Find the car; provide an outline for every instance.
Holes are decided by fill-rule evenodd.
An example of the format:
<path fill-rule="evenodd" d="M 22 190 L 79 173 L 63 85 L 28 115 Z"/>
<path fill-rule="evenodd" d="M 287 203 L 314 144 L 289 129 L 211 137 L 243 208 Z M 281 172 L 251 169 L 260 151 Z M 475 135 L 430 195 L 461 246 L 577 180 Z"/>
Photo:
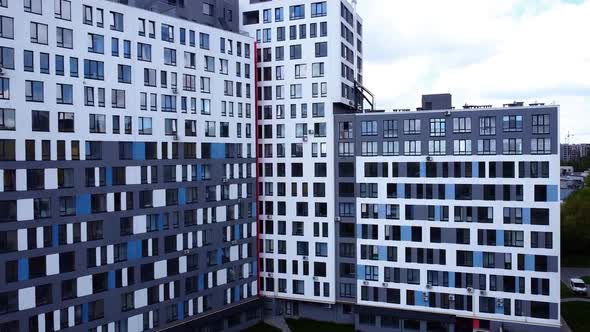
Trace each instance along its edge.
<path fill-rule="evenodd" d="M 584 281 L 578 278 L 571 278 L 570 281 L 570 288 L 574 293 L 586 295 L 587 291 L 587 287 Z"/>

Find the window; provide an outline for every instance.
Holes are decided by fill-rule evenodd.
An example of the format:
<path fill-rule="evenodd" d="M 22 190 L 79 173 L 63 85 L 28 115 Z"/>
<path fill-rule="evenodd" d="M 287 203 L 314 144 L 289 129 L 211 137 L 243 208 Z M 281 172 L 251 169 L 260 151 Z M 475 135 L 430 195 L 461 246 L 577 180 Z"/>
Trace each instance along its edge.
<path fill-rule="evenodd" d="M 125 90 L 112 89 L 111 99 L 113 108 L 125 108 Z"/>
<path fill-rule="evenodd" d="M 0 67 L 4 69 L 14 69 L 14 49 L 12 48 L 4 47 L 0 47 Z"/>
<path fill-rule="evenodd" d="M 305 18 L 305 9 L 304 5 L 295 5 L 289 7 L 289 14 L 290 20 L 294 20 L 303 19 Z"/>
<path fill-rule="evenodd" d="M 453 133 L 470 133 L 471 131 L 471 118 L 463 117 L 459 117 L 461 118 L 454 118 L 453 121 Z"/>
<path fill-rule="evenodd" d="M 311 16 L 314 17 L 326 16 L 327 14 L 327 5 L 326 1 L 321 2 L 311 3 Z"/>
<path fill-rule="evenodd" d="M 104 36 L 97 34 L 89 33 L 88 36 L 88 40 L 89 44 L 88 48 L 88 52 L 96 53 L 100 54 L 104 54 Z"/>
<path fill-rule="evenodd" d="M 69 0 L 55 0 L 54 4 L 55 14 L 55 18 L 66 20 L 71 20 L 71 1 Z"/>
<path fill-rule="evenodd" d="M 73 47 L 73 30 L 59 27 L 57 27 L 56 30 L 56 37 L 57 47 L 72 49 Z"/>
<path fill-rule="evenodd" d="M 74 113 L 72 112 L 59 112 L 58 115 L 58 131 L 61 132 L 74 132 Z"/>
<path fill-rule="evenodd" d="M 15 130 L 15 110 L 13 109 L 4 108 L 0 108 L 0 130 Z"/>
<path fill-rule="evenodd" d="M 506 132 L 521 132 L 523 128 L 522 116 L 520 115 L 506 115 L 508 116 L 503 116 L 503 131 Z"/>
<path fill-rule="evenodd" d="M 551 152 L 551 142 L 550 138 L 532 138 L 531 141 L 531 154 L 550 154 Z"/>
<path fill-rule="evenodd" d="M 26 82 L 25 80 L 25 85 L 26 101 L 35 102 L 43 102 L 44 100 L 44 86 L 43 82 L 37 81 L 33 81 L 27 80 Z"/>
<path fill-rule="evenodd" d="M 164 48 L 164 64 L 174 66 L 176 66 L 176 49 Z"/>
<path fill-rule="evenodd" d="M 374 156 L 378 155 L 378 143 L 376 142 L 361 142 L 361 155 L 364 156 Z"/>
<path fill-rule="evenodd" d="M 72 105 L 73 103 L 73 86 L 68 84 L 59 84 L 58 82 L 56 90 L 56 99 L 57 97 L 56 103 L 59 104 L 67 104 Z"/>
<path fill-rule="evenodd" d="M 10 88 L 9 79 L 7 78 L 0 78 L 0 99 L 9 99 L 10 97 Z"/>
<path fill-rule="evenodd" d="M 34 43 L 47 45 L 48 43 L 48 26 L 45 24 L 38 23 L 34 22 L 30 22 L 30 39 L 31 43 Z"/>
<path fill-rule="evenodd" d="M 35 131 L 48 132 L 49 130 L 49 112 L 47 111 L 32 111 L 32 130 Z"/>
<path fill-rule="evenodd" d="M 404 144 L 404 155 L 421 155 L 421 141 L 411 140 L 409 141 L 405 141 Z"/>
<path fill-rule="evenodd" d="M 496 133 L 496 118 L 494 117 L 480 117 L 480 135 L 484 136 L 495 135 Z"/>
<path fill-rule="evenodd" d="M 461 140 L 455 140 L 453 141 L 454 145 L 453 154 L 458 155 L 470 155 L 472 152 L 471 140 L 459 139 Z"/>
<path fill-rule="evenodd" d="M 409 135 L 416 134 L 420 134 L 420 119 L 406 119 L 408 120 L 404 120 L 404 134 Z"/>
<path fill-rule="evenodd" d="M 291 84 L 290 87 L 290 98 L 293 99 L 298 99 L 302 98 L 302 84 Z"/>
<path fill-rule="evenodd" d="M 137 59 L 141 61 L 144 61 L 151 62 L 151 44 L 137 43 Z"/>
<path fill-rule="evenodd" d="M 290 58 L 291 60 L 300 59 L 302 58 L 302 47 L 299 43 L 298 45 L 291 45 L 290 48 Z"/>
<path fill-rule="evenodd" d="M 399 155 L 399 142 L 395 141 L 384 141 L 383 144 L 383 154 L 384 156 L 388 156 Z"/>
<path fill-rule="evenodd" d="M 383 123 L 383 134 L 384 138 L 391 138 L 398 137 L 398 131 L 397 120 L 384 120 Z"/>
<path fill-rule="evenodd" d="M 509 138 L 507 139 L 503 139 L 503 154 L 522 154 L 522 139 L 518 138 Z"/>
<path fill-rule="evenodd" d="M 161 39 L 164 41 L 173 43 L 174 41 L 174 27 L 170 25 L 166 24 L 161 24 Z"/>
<path fill-rule="evenodd" d="M 328 46 L 327 42 L 318 42 L 320 43 L 315 43 L 315 56 L 316 58 L 321 57 L 326 57 L 328 54 Z"/>
<path fill-rule="evenodd" d="M 377 134 L 377 121 L 362 121 L 361 124 L 361 136 L 376 136 Z"/>
<path fill-rule="evenodd" d="M 104 63 L 101 61 L 89 60 L 85 59 L 84 62 L 84 74 L 86 79 L 103 80 L 104 80 Z"/>
<path fill-rule="evenodd" d="M 106 116 L 101 114 L 89 114 L 89 127 L 90 133 L 106 133 Z"/>
<path fill-rule="evenodd" d="M 446 153 L 446 141 L 444 140 L 431 140 L 428 142 L 429 146 L 429 150 L 428 154 L 431 155 L 445 155 Z"/>
<path fill-rule="evenodd" d="M 10 17 L 0 16 L 0 37 L 3 38 L 13 39 L 14 37 L 14 19 Z"/>
<path fill-rule="evenodd" d="M 547 114 L 543 114 L 541 115 L 533 115 L 532 118 L 532 124 L 533 134 L 549 134 L 550 130 L 550 116 Z"/>
<path fill-rule="evenodd" d="M 110 11 L 112 22 L 113 23 L 109 26 L 111 30 L 123 32 L 124 27 L 123 20 L 124 19 L 123 14 Z"/>
<path fill-rule="evenodd" d="M 496 139 L 479 139 L 478 142 L 478 154 L 483 155 L 487 155 L 496 154 Z"/>
<path fill-rule="evenodd" d="M 445 136 L 446 132 L 446 120 L 443 118 L 436 118 L 434 119 L 430 119 L 430 136 L 432 137 L 436 137 Z"/>
<path fill-rule="evenodd" d="M 215 11 L 214 10 L 214 5 L 209 3 L 204 2 L 203 4 L 202 13 L 205 15 L 209 16 L 213 16 Z"/>
<path fill-rule="evenodd" d="M 42 0 L 24 0 L 24 8 L 25 12 L 27 12 L 37 14 L 42 14 Z"/>
<path fill-rule="evenodd" d="M 199 36 L 199 40 L 200 48 L 208 50 L 209 48 L 209 35 L 205 33 L 200 33 Z"/>

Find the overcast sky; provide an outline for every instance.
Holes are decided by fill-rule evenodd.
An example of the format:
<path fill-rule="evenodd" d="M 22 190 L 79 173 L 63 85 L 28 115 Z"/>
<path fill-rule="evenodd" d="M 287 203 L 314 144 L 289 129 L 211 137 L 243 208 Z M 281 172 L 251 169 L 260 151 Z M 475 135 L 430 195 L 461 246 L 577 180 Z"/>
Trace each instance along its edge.
<path fill-rule="evenodd" d="M 458 108 L 465 104 L 490 104 L 497 106 L 514 101 L 555 103 L 561 105 L 561 142 L 569 131 L 573 136 L 571 142 L 590 143 L 590 0 L 381 0 L 358 0 L 357 9 L 364 21 L 364 85 L 375 94 L 378 108 L 414 108 L 419 106 L 421 93 L 452 93 L 454 106 Z"/>

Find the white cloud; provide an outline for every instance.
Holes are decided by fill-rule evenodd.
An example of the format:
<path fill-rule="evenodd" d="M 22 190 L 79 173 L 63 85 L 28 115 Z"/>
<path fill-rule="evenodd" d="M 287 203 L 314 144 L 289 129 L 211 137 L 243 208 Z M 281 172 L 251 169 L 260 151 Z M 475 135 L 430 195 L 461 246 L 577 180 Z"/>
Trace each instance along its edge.
<path fill-rule="evenodd" d="M 364 84 L 375 93 L 378 107 L 385 108 L 418 107 L 421 94 L 448 92 L 453 94 L 456 108 L 466 102 L 474 104 L 482 103 L 497 105 L 515 100 L 561 104 L 561 135 L 563 139 L 569 130 L 575 134 L 574 141 L 590 143 L 590 44 L 586 36 L 590 30 L 590 0 L 577 5 L 556 0 L 481 0 L 426 1 L 358 0 L 357 9 L 364 20 Z"/>

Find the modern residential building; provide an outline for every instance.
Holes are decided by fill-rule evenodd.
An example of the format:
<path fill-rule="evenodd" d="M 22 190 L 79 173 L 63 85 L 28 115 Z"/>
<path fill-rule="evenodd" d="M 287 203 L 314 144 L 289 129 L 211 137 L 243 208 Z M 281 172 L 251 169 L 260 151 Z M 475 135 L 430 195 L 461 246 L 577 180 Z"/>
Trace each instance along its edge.
<path fill-rule="evenodd" d="M 108 0 L 145 9 L 159 13 L 189 20 L 200 24 L 207 25 L 235 32 L 239 32 L 239 21 L 238 17 L 239 13 L 238 0 Z"/>
<path fill-rule="evenodd" d="M 364 332 L 396 329 L 430 331 L 508 330 L 513 331 L 558 331 L 560 326 L 559 227 L 559 115 L 557 106 L 529 106 L 517 107 L 452 109 L 450 95 L 440 100 L 425 95 L 419 111 L 344 113 L 335 115 L 334 123 L 337 133 L 333 138 L 339 152 L 336 159 L 337 251 L 337 301 L 355 302 L 355 326 Z"/>
<path fill-rule="evenodd" d="M 352 110 L 357 103 L 355 87 L 362 82 L 362 21 L 349 1 L 333 1 L 285 0 L 271 1 L 245 0 L 240 2 L 241 28 L 257 39 L 257 80 L 259 204 L 260 292 L 269 299 L 267 314 L 287 314 L 325 319 L 343 310 L 332 310 L 337 298 L 335 254 L 336 234 L 334 195 L 334 160 L 336 151 L 333 143 L 334 129 L 334 114 L 337 109 Z"/>
<path fill-rule="evenodd" d="M 260 321 L 262 316 L 282 315 L 353 324 L 360 331 L 500 331 L 557 331 L 559 327 L 559 107 L 513 103 L 496 109 L 488 105 L 453 108 L 450 94 L 425 95 L 418 110 L 363 111 L 363 71 L 362 20 L 349 0 L 111 0 L 0 0 L 0 210 L 0 331 L 144 331 L 148 330 L 239 331 Z"/>
<path fill-rule="evenodd" d="M 575 161 L 585 157 L 590 156 L 590 144 L 571 144 L 565 143 L 567 144 L 561 144 L 561 160 L 566 162 Z"/>
<path fill-rule="evenodd" d="M 133 331 L 166 329 L 188 322 L 186 330 L 239 330 L 260 320 L 256 258 L 256 191 L 254 91 L 254 40 L 241 34 L 108 1 L 90 0 L 1 0 L 0 5 L 0 211 L 0 330 L 5 331 Z"/>

